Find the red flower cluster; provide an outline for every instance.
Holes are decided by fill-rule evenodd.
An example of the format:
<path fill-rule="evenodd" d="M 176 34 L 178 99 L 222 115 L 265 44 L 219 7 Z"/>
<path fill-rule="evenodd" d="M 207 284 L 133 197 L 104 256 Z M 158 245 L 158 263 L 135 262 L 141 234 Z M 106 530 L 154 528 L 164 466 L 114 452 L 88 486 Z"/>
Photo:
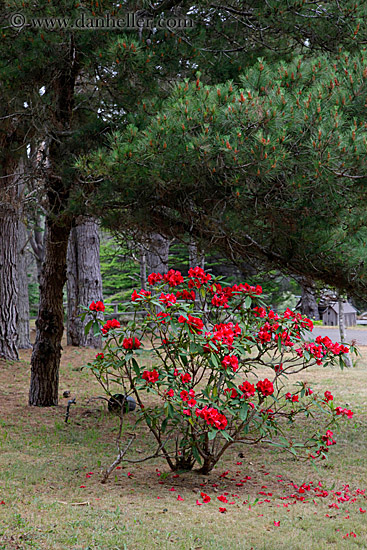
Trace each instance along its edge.
<path fill-rule="evenodd" d="M 230 322 L 226 324 L 220 324 L 214 325 L 213 329 L 213 333 L 206 333 L 205 336 L 213 342 L 217 348 L 220 348 L 221 344 L 225 345 L 230 352 L 233 348 L 234 337 L 241 335 L 241 329 L 238 324 L 238 322 L 235 326 L 232 322 Z M 204 345 L 204 351 L 216 351 L 210 346 L 210 342 Z"/>
<path fill-rule="evenodd" d="M 184 289 L 184 290 L 176 292 L 176 297 L 177 299 L 190 300 L 195 301 L 196 296 L 194 290 L 189 291 L 189 290 Z"/>
<path fill-rule="evenodd" d="M 135 301 L 139 299 L 139 298 L 142 299 L 147 298 L 151 296 L 151 292 L 141 289 L 139 293 L 138 294 L 136 290 L 133 291 L 131 298 L 132 301 Z"/>
<path fill-rule="evenodd" d="M 234 388 L 226 388 L 224 391 L 225 394 L 228 394 L 231 399 L 237 398 L 238 397 L 238 393 L 236 389 Z"/>
<path fill-rule="evenodd" d="M 349 348 L 341 344 L 336 343 L 338 342 L 333 343 L 330 338 L 329 339 L 326 335 L 325 337 L 318 336 L 315 341 L 319 344 L 322 344 L 327 350 L 331 352 L 335 355 L 337 355 L 349 353 Z"/>
<path fill-rule="evenodd" d="M 336 407 L 335 411 L 337 415 L 347 416 L 350 420 L 352 418 L 354 413 L 350 410 L 348 409 L 344 409 L 341 407 Z"/>
<path fill-rule="evenodd" d="M 174 287 L 179 285 L 182 284 L 184 280 L 180 271 L 176 271 L 172 269 L 168 271 L 168 273 L 163 275 L 163 279 L 170 287 Z"/>
<path fill-rule="evenodd" d="M 234 293 L 245 293 L 251 295 L 261 295 L 262 293 L 262 288 L 260 285 L 256 285 L 256 287 L 252 286 L 247 283 L 242 284 L 242 283 L 238 285 L 236 284 L 232 286 L 231 291 Z"/>
<path fill-rule="evenodd" d="M 177 299 L 175 295 L 171 293 L 172 294 L 167 294 L 161 293 L 160 297 L 159 298 L 159 302 L 160 302 L 168 307 L 173 305 L 176 303 Z"/>
<path fill-rule="evenodd" d="M 248 381 L 244 381 L 242 385 L 239 385 L 239 389 L 243 392 L 243 396 L 242 394 L 241 398 L 246 398 L 246 399 L 255 395 L 255 386 Z"/>
<path fill-rule="evenodd" d="M 108 320 L 102 328 L 102 332 L 105 336 L 109 331 L 109 330 L 117 328 L 121 328 L 119 327 L 121 326 L 118 320 L 114 319 L 110 320 Z"/>
<path fill-rule="evenodd" d="M 295 325 L 298 326 L 299 324 L 302 328 L 306 328 L 312 331 L 313 329 L 313 323 L 310 319 L 306 317 L 302 317 L 301 313 L 296 313 L 287 308 L 283 314 L 283 319 L 292 319 L 295 321 Z"/>
<path fill-rule="evenodd" d="M 336 444 L 336 442 L 333 438 L 333 432 L 329 430 L 327 430 L 325 435 L 321 437 L 323 438 L 322 439 L 326 444 L 326 446 L 330 446 Z"/>
<path fill-rule="evenodd" d="M 183 384 L 187 383 L 191 381 L 191 375 L 188 373 L 183 373 L 180 375 L 181 379 L 181 380 Z"/>
<path fill-rule="evenodd" d="M 210 281 L 211 280 L 211 276 L 210 274 L 206 274 L 204 270 L 203 269 L 199 267 L 194 267 L 196 268 L 190 268 L 188 272 L 188 274 L 191 280 L 189 282 L 189 288 L 193 288 L 195 287 L 199 289 L 202 285 Z"/>
<path fill-rule="evenodd" d="M 221 305 L 224 309 L 228 309 L 229 308 L 228 301 L 228 297 L 223 293 L 215 293 L 211 301 L 211 304 L 217 307 L 221 307 Z"/>
<path fill-rule="evenodd" d="M 129 338 L 125 338 L 122 343 L 122 347 L 127 350 L 137 349 L 141 346 L 141 342 L 135 337 L 131 337 Z"/>
<path fill-rule="evenodd" d="M 331 401 L 333 400 L 333 396 L 330 391 L 325 391 L 324 396 L 324 401 L 327 402 Z"/>
<path fill-rule="evenodd" d="M 190 327 L 190 331 L 193 333 L 201 334 L 204 325 L 203 321 L 199 318 L 195 317 L 190 314 L 188 314 L 188 319 L 182 316 L 179 317 L 178 320 L 179 323 L 185 323 Z"/>
<path fill-rule="evenodd" d="M 273 394 L 274 392 L 274 388 L 272 382 L 271 382 L 266 378 L 265 380 L 261 381 L 259 381 L 256 385 L 256 387 L 259 393 L 262 393 L 265 397 Z"/>
<path fill-rule="evenodd" d="M 151 273 L 148 277 L 148 284 L 153 286 L 154 285 L 159 282 L 163 280 L 163 278 L 162 274 L 158 273 Z"/>
<path fill-rule="evenodd" d="M 153 371 L 149 371 L 145 370 L 143 373 L 142 378 L 147 381 L 146 382 L 150 383 L 154 383 L 158 380 L 159 376 L 159 373 L 154 369 Z"/>
<path fill-rule="evenodd" d="M 236 372 L 238 369 L 238 359 L 236 356 L 232 356 L 226 355 L 221 362 L 222 365 L 226 370 L 229 366 L 232 367 L 233 372 Z"/>
<path fill-rule="evenodd" d="M 92 311 L 99 311 L 103 312 L 105 311 L 105 307 L 102 301 L 97 301 L 95 304 L 94 300 L 89 306 L 89 310 Z"/>
<path fill-rule="evenodd" d="M 218 429 L 225 429 L 228 423 L 227 418 L 216 409 L 212 407 L 205 406 L 203 409 L 196 409 L 195 413 L 197 417 L 204 419 L 208 425 L 212 426 Z"/>
<path fill-rule="evenodd" d="M 184 390 L 183 390 L 180 392 L 180 396 L 183 401 L 186 402 L 187 402 L 195 397 L 195 391 L 192 389 L 188 390 L 190 391 Z"/>
<path fill-rule="evenodd" d="M 294 402 L 299 402 L 299 396 L 297 395 L 293 395 L 289 392 L 287 393 L 286 393 L 285 397 L 286 399 L 291 401 Z"/>

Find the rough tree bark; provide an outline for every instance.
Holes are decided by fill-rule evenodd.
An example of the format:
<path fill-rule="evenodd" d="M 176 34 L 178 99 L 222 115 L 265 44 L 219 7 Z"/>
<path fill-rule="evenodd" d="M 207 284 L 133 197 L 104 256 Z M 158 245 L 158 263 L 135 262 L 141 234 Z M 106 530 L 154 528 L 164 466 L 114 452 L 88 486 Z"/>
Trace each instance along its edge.
<path fill-rule="evenodd" d="M 191 240 L 188 246 L 189 258 L 189 268 L 194 268 L 198 266 L 204 269 L 205 263 L 205 256 L 203 252 L 204 251 L 199 250 L 195 241 Z"/>
<path fill-rule="evenodd" d="M 68 238 L 71 227 L 66 222 L 61 224 L 59 220 L 47 219 L 47 236 L 45 252 L 45 259 L 41 275 L 40 290 L 40 302 L 38 316 L 36 322 L 36 337 L 31 362 L 31 377 L 29 397 L 29 404 L 36 406 L 50 406 L 57 405 L 58 397 L 59 367 L 62 347 L 61 342 L 64 327 L 63 320 L 63 288 L 66 281 L 66 258 Z"/>
<path fill-rule="evenodd" d="M 1 244 L 0 249 L 0 357 L 10 360 L 19 360 L 17 348 L 18 298 L 17 255 L 18 221 L 19 217 L 17 197 L 17 163 L 4 161 L 2 164 L 2 177 L 0 200 L 0 240 Z"/>
<path fill-rule="evenodd" d="M 71 231 L 69 239 L 67 257 L 67 294 L 68 298 L 67 321 L 67 345 L 100 348 L 102 343 L 100 336 L 94 336 L 91 332 L 85 336 L 84 328 L 89 319 L 86 317 L 83 324 L 80 318 L 80 305 L 87 306 L 93 301 L 103 300 L 102 289 L 102 281 L 100 267 L 100 243 L 98 225 L 93 218 L 83 218 Z M 99 318 L 104 318 L 102 313 Z"/>
<path fill-rule="evenodd" d="M 19 220 L 18 235 L 18 266 L 17 270 L 18 274 L 18 349 L 28 349 L 32 347 L 30 341 L 29 312 L 28 276 L 27 275 L 27 253 L 26 249 L 27 241 L 27 233 L 26 228 L 22 220 Z"/>
<path fill-rule="evenodd" d="M 313 285 L 310 281 L 303 279 L 299 281 L 302 288 L 301 305 L 301 310 L 302 314 L 314 320 L 319 320 L 320 318 L 318 307 L 315 294 L 315 289 Z"/>
<path fill-rule="evenodd" d="M 47 166 L 44 171 L 44 184 L 47 201 L 45 252 L 40 285 L 40 303 L 36 327 L 36 337 L 31 360 L 31 377 L 29 395 L 29 406 L 52 406 L 58 404 L 58 391 L 60 356 L 62 347 L 61 342 L 63 331 L 63 288 L 66 281 L 66 261 L 68 241 L 71 228 L 71 215 L 66 212 L 70 191 L 70 181 L 65 180 L 71 174 L 63 174 L 62 170 L 65 154 L 63 136 L 70 134 L 74 97 L 75 83 L 79 69 L 76 49 L 71 35 L 63 51 L 63 61 L 60 68 L 52 82 L 53 95 L 51 128 L 46 129 L 50 140 L 47 150 Z"/>
<path fill-rule="evenodd" d="M 149 274 L 153 272 L 163 273 L 167 273 L 168 269 L 168 262 L 170 242 L 167 238 L 157 233 L 152 233 L 149 237 L 147 243 L 146 264 L 147 262 L 147 273 Z"/>

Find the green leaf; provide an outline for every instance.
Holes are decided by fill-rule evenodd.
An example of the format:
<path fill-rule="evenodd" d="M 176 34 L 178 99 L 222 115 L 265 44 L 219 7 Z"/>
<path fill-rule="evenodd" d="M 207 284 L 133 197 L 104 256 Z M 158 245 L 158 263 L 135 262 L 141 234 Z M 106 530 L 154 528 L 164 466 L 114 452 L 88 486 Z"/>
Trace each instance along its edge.
<path fill-rule="evenodd" d="M 85 326 L 84 331 L 84 332 L 86 336 L 89 332 L 94 322 L 94 321 L 92 318 Z"/>
<path fill-rule="evenodd" d="M 218 432 L 213 430 L 210 430 L 208 433 L 208 438 L 209 440 L 213 440 L 216 436 Z"/>
<path fill-rule="evenodd" d="M 196 446 L 193 446 L 192 449 L 192 453 L 197 462 L 201 465 L 202 463 L 202 459 L 198 451 Z"/>
<path fill-rule="evenodd" d="M 132 362 L 133 368 L 137 376 L 140 377 L 141 372 L 140 369 L 139 365 L 135 358 L 132 358 Z"/>
<path fill-rule="evenodd" d="M 247 296 L 244 303 L 246 308 L 249 309 L 251 306 L 252 302 L 252 298 L 249 296 Z"/>

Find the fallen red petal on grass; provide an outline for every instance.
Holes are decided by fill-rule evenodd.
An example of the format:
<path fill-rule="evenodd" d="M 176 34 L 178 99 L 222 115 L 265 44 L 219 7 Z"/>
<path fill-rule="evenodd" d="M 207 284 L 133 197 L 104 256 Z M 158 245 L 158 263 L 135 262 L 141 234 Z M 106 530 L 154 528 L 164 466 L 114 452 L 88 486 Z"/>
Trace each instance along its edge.
<path fill-rule="evenodd" d="M 199 505 L 200 506 L 204 504 L 197 499 L 196 501 L 196 505 Z"/>
<path fill-rule="evenodd" d="M 203 502 L 206 503 L 210 502 L 211 501 L 211 497 L 208 495 L 202 492 L 201 493 L 201 497 L 203 498 Z"/>
<path fill-rule="evenodd" d="M 172 487 L 168 490 L 170 491 L 174 491 L 177 490 L 173 487 Z"/>
<path fill-rule="evenodd" d="M 362 509 L 361 506 L 359 509 L 360 513 L 366 513 L 366 509 Z"/>
<path fill-rule="evenodd" d="M 81 485 L 80 488 L 85 488 L 86 486 L 85 485 Z"/>
<path fill-rule="evenodd" d="M 3 499 L 1 502 L 0 500 L 0 505 L 5 505 L 5 501 Z"/>
<path fill-rule="evenodd" d="M 116 469 L 118 470 L 122 468 L 121 466 L 117 466 Z"/>
<path fill-rule="evenodd" d="M 184 499 L 179 495 L 178 494 L 177 500 L 180 501 L 184 501 Z"/>
<path fill-rule="evenodd" d="M 280 526 L 280 521 L 274 521 L 274 526 Z"/>
<path fill-rule="evenodd" d="M 224 513 L 227 512 L 227 509 L 224 507 L 220 507 L 219 510 L 220 513 Z"/>

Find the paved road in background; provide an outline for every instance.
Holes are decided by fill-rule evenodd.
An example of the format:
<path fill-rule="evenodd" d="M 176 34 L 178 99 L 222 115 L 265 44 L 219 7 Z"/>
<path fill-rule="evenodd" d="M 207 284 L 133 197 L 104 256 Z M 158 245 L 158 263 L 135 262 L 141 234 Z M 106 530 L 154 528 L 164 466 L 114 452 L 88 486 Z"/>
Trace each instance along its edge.
<path fill-rule="evenodd" d="M 367 346 L 367 328 L 365 329 L 352 328 L 346 330 L 347 338 L 347 342 L 351 343 L 352 339 L 356 341 L 357 345 L 363 346 Z M 319 326 L 315 326 L 312 334 L 316 337 L 319 335 L 324 336 L 328 336 L 331 340 L 336 341 L 340 341 L 340 334 L 338 328 L 324 328 Z"/>

